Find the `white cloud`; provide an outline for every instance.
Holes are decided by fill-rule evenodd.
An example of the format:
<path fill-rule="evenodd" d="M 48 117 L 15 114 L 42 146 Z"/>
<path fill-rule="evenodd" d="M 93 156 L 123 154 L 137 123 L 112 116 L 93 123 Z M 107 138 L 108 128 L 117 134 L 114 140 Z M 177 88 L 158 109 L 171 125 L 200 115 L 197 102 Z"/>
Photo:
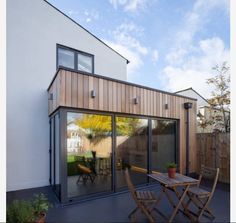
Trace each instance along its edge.
<path fill-rule="evenodd" d="M 100 15 L 98 11 L 94 9 L 92 9 L 90 10 L 78 11 L 72 10 L 68 11 L 68 15 L 74 17 L 78 19 L 80 19 L 80 21 L 84 21 L 88 23 L 92 21 L 98 20 L 100 17 Z"/>
<path fill-rule="evenodd" d="M 107 44 L 122 55 L 130 61 L 130 62 L 127 67 L 127 71 L 128 75 L 134 75 L 137 70 L 143 65 L 142 58 L 140 54 L 136 52 L 121 44 L 112 42 L 105 40 L 104 40 Z"/>
<path fill-rule="evenodd" d="M 143 29 L 142 28 L 137 26 L 133 23 L 124 23 L 119 26 L 113 32 L 114 40 L 115 38 L 116 42 L 122 45 L 128 47 L 126 48 L 132 49 L 137 52 L 141 54 L 145 55 L 149 52 L 148 51 L 147 47 L 141 45 L 141 43 L 137 40 L 136 36 L 141 34 L 143 31 Z"/>
<path fill-rule="evenodd" d="M 100 16 L 98 11 L 94 9 L 90 9 L 92 10 L 85 10 L 84 12 L 85 20 L 87 23 L 92 21 L 93 20 L 98 20 Z"/>
<path fill-rule="evenodd" d="M 157 51 L 156 49 L 152 51 L 152 61 L 155 65 L 156 64 L 159 58 L 159 56 L 158 49 Z"/>
<path fill-rule="evenodd" d="M 125 22 L 118 26 L 114 31 L 110 32 L 112 36 L 113 40 L 112 41 L 108 40 L 104 40 L 104 41 L 122 55 L 127 58 L 130 62 L 127 67 L 127 71 L 128 77 L 132 79 L 138 72 L 138 71 L 144 63 L 145 57 L 150 60 L 153 64 L 156 64 L 159 59 L 159 53 L 157 49 L 152 49 L 149 47 L 142 44 L 138 39 L 138 37 L 142 37 L 144 33 L 144 29 L 142 27 L 138 26 L 131 22 Z M 130 77 L 133 76 L 132 78 Z"/>
<path fill-rule="evenodd" d="M 176 34 L 174 40 L 175 38 L 175 42 L 170 53 L 171 54 L 176 51 L 180 51 L 184 52 L 185 55 L 192 46 L 195 35 L 206 25 L 209 20 L 209 16 L 211 12 L 219 8 L 223 9 L 225 11 L 229 14 L 229 0 L 196 0 L 191 11 L 187 12 L 184 17 L 184 23 L 180 29 Z M 167 54 L 167 58 L 168 60 L 168 56 Z"/>
<path fill-rule="evenodd" d="M 116 10 L 119 6 L 123 8 L 124 11 L 133 12 L 138 12 L 136 11 L 145 9 L 149 1 L 147 0 L 109 0 L 109 1 Z"/>
<path fill-rule="evenodd" d="M 211 92 L 212 88 L 206 84 L 206 79 L 212 77 L 214 73 L 212 69 L 216 64 L 220 64 L 224 61 L 229 61 L 229 50 L 225 48 L 224 42 L 218 37 L 214 37 L 212 38 L 199 41 L 197 47 L 198 51 L 199 51 L 197 55 L 193 55 L 184 58 L 184 60 L 180 65 L 176 66 L 174 64 L 166 66 L 163 71 L 164 77 L 162 77 L 163 84 L 165 84 L 170 91 L 175 91 L 190 87 L 192 87 L 200 93 L 207 98 L 211 96 Z"/>
<path fill-rule="evenodd" d="M 224 9 L 228 14 L 229 0 L 196 0 L 192 10 L 186 13 L 184 19 L 184 23 L 181 28 L 174 36 L 175 41 L 168 52 L 165 57 L 167 64 L 163 71 L 165 77 L 161 79 L 169 91 L 176 91 L 185 88 L 192 87 L 204 96 L 206 97 L 210 97 L 211 89 L 206 83 L 206 79 L 213 76 L 212 67 L 225 61 L 229 61 L 229 50 L 225 46 L 224 42 L 218 37 L 213 37 L 196 42 L 195 38 L 199 31 L 201 31 L 209 20 L 211 12 L 219 8 Z"/>
<path fill-rule="evenodd" d="M 74 15 L 78 15 L 80 13 L 77 11 L 72 10 L 68 11 L 68 13 L 70 16 Z"/>
<path fill-rule="evenodd" d="M 137 36 L 142 36 L 143 32 L 143 28 L 136 25 L 133 23 L 129 22 L 127 23 L 123 23 L 117 27 L 114 31 L 110 32 L 111 36 L 112 34 L 113 41 L 105 40 L 104 41 L 122 55 L 127 58 L 130 62 L 127 67 L 127 72 L 129 76 L 134 75 L 143 64 L 143 59 L 149 52 L 148 47 L 144 46 L 140 42 L 137 38 Z"/>
<path fill-rule="evenodd" d="M 175 48 L 175 50 L 173 50 L 166 55 L 166 61 L 170 64 L 178 65 L 179 64 L 183 63 L 184 56 L 186 55 L 187 51 L 185 49 L 181 48 Z"/>
<path fill-rule="evenodd" d="M 91 18 L 87 18 L 86 21 L 87 23 L 91 22 Z"/>

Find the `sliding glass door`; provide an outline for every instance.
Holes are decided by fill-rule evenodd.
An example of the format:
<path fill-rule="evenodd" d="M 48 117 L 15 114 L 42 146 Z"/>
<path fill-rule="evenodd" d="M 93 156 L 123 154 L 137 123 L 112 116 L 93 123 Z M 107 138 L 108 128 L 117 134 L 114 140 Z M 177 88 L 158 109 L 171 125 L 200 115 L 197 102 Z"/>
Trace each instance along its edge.
<path fill-rule="evenodd" d="M 119 191 L 127 189 L 127 183 L 125 179 L 125 168 L 129 169 L 132 182 L 136 186 L 148 183 L 147 173 L 153 171 L 166 172 L 166 163 L 171 162 L 177 162 L 177 121 L 171 120 L 156 119 L 149 117 L 126 116 L 117 114 L 99 113 L 98 114 L 86 111 L 60 109 L 58 113 L 51 117 L 51 124 L 50 129 L 51 141 L 50 174 L 51 184 L 58 197 L 64 202 L 82 199 L 100 194 L 105 194 Z"/>
<path fill-rule="evenodd" d="M 152 120 L 152 130 L 151 134 L 152 142 L 152 155 L 151 153 L 152 161 L 151 166 L 153 171 L 166 172 L 166 164 L 169 162 L 176 162 L 176 121 L 168 120 Z"/>
<path fill-rule="evenodd" d="M 116 154 L 116 160 L 115 164 L 116 170 L 116 189 L 118 190 L 128 186 L 125 180 L 124 169 L 129 167 L 132 181 L 136 185 L 147 183 L 147 165 L 148 143 L 148 119 L 139 118 L 131 117 L 126 117 L 116 116 L 116 149 L 115 147 Z"/>
<path fill-rule="evenodd" d="M 67 117 L 67 196 L 70 198 L 83 195 L 89 195 L 95 193 L 108 191 L 112 191 L 112 117 L 109 115 L 103 115 L 84 113 L 67 112 Z"/>
<path fill-rule="evenodd" d="M 58 113 L 56 114 L 50 118 L 50 184 L 51 184 L 54 191 L 60 200 L 61 198 L 61 181 L 60 174 L 59 170 L 60 170 L 61 161 L 60 156 L 61 156 L 60 149 L 60 132 L 59 130 L 60 126 L 60 122 L 59 115 Z"/>

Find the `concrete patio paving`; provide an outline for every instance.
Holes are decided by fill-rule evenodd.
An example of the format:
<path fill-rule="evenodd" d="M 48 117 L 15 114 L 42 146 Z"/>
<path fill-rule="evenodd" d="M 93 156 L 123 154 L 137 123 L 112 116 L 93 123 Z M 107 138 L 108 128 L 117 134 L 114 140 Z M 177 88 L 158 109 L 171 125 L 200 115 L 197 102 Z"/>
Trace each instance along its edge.
<path fill-rule="evenodd" d="M 7 195 L 7 199 L 8 203 L 15 199 L 26 199 L 31 198 L 34 193 L 42 192 L 46 194 L 49 198 L 50 202 L 54 204 L 54 207 L 50 209 L 48 213 L 46 218 L 47 222 L 129 222 L 128 215 L 135 207 L 135 204 L 129 192 L 118 194 L 107 197 L 95 199 L 89 201 L 63 206 L 57 202 L 55 196 L 49 187 L 42 187 L 44 188 L 39 188 L 14 192 L 9 192 Z M 212 222 L 230 222 L 230 188 L 228 184 L 218 183 L 215 193 L 211 202 L 210 207 L 213 211 L 216 218 Z M 168 201 L 165 197 L 160 204 L 159 208 L 161 212 L 167 215 L 171 213 L 173 209 L 168 202 Z M 187 222 L 189 221 L 180 211 L 175 218 L 175 222 Z M 160 194 L 160 188 L 158 184 L 147 187 L 149 190 L 153 190 L 156 194 Z M 138 213 L 137 218 L 138 222 L 148 222 L 144 215 Z M 157 222 L 165 222 L 162 216 L 156 213 L 155 214 Z M 202 217 L 201 222 L 207 222 L 211 221 L 208 218 Z M 208 183 L 206 183 L 206 188 L 210 189 L 209 188 Z"/>

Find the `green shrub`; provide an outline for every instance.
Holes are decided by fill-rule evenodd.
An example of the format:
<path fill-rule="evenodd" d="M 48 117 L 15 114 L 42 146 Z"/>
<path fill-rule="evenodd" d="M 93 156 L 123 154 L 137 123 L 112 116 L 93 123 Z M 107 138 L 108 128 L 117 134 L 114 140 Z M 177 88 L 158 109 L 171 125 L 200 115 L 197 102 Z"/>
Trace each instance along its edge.
<path fill-rule="evenodd" d="M 33 199 L 29 200 L 15 200 L 10 204 L 7 207 L 7 222 L 10 223 L 21 223 L 34 222 L 39 218 L 40 214 L 45 213 L 46 213 L 51 206 L 52 206 L 48 201 L 47 197 L 42 193 L 38 194 L 34 194 L 34 195 Z"/>
<path fill-rule="evenodd" d="M 48 201 L 47 197 L 42 193 L 38 194 L 34 194 L 34 197 L 31 203 L 32 203 L 32 205 L 34 212 L 35 216 L 39 216 L 42 213 L 46 213 L 51 206 L 51 205 Z"/>
<path fill-rule="evenodd" d="M 7 222 L 10 223 L 16 223 L 33 222 L 34 220 L 34 210 L 32 206 L 30 201 L 20 200 L 14 200 L 7 208 Z"/>
<path fill-rule="evenodd" d="M 176 168 L 177 166 L 177 164 L 173 162 L 170 162 L 166 164 L 166 167 L 169 168 Z"/>

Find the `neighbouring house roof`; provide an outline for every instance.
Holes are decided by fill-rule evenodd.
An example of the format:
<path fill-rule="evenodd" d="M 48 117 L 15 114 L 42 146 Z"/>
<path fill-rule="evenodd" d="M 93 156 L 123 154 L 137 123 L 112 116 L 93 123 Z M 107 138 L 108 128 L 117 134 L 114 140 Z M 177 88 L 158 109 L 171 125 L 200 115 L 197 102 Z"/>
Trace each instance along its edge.
<path fill-rule="evenodd" d="M 191 87 L 189 88 L 188 88 L 174 92 L 175 94 L 183 92 L 190 90 L 191 90 L 199 96 L 205 101 L 209 104 L 208 100 L 205 98 L 195 90 Z"/>
<path fill-rule="evenodd" d="M 127 61 L 127 65 L 130 61 L 115 50 L 108 45 L 103 41 L 89 31 L 77 22 L 64 13 L 53 5 L 46 0 L 43 0 L 43 1 L 56 10 L 71 21 L 80 27 L 88 33 L 99 41 L 107 47 L 109 48 L 123 58 Z"/>

